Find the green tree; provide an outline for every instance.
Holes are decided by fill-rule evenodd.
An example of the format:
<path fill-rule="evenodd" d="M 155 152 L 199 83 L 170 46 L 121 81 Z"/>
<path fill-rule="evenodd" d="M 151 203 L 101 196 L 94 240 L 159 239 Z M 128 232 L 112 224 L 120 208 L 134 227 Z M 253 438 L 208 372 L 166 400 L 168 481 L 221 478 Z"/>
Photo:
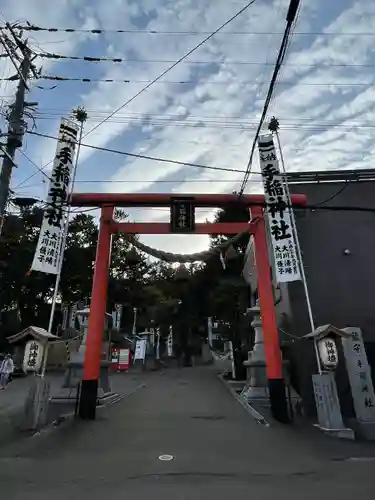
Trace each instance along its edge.
<path fill-rule="evenodd" d="M 48 307 L 47 303 L 51 296 L 54 279 L 53 276 L 40 273 L 28 273 L 32 262 L 39 234 L 43 211 L 36 207 L 32 209 L 22 209 L 19 215 L 9 215 L 6 219 L 0 241 L 0 260 L 3 264 L 1 270 L 0 302 L 2 314 L 2 322 L 7 322 L 4 316 L 9 311 L 18 311 L 20 318 L 20 326 L 24 327 L 33 324 L 37 324 L 40 318 L 45 318 L 48 313 Z"/>
<path fill-rule="evenodd" d="M 237 198 L 239 199 L 228 204 L 221 209 L 217 211 L 214 218 L 214 222 L 250 222 L 249 208 L 241 201 L 241 198 Z M 244 253 L 249 240 L 249 234 L 245 234 L 233 245 L 238 252 Z M 233 235 L 221 235 L 217 236 L 211 236 L 211 246 L 216 246 L 216 245 L 224 242 L 233 237 Z"/>
<path fill-rule="evenodd" d="M 92 215 L 84 214 L 79 214 L 74 217 L 70 223 L 67 238 L 61 275 L 60 288 L 61 298 L 63 301 L 72 302 L 86 298 L 91 295 L 92 279 L 98 235 L 98 229 L 95 219 Z"/>

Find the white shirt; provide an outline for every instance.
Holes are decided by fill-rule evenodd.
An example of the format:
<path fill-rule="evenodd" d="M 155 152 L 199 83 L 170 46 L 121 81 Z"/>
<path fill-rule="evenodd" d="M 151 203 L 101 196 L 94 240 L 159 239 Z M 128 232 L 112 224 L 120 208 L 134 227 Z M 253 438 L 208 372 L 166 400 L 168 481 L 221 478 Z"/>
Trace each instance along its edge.
<path fill-rule="evenodd" d="M 10 358 L 6 358 L 2 361 L 0 369 L 0 373 L 8 374 L 13 373 L 14 369 L 14 364 L 12 359 Z"/>

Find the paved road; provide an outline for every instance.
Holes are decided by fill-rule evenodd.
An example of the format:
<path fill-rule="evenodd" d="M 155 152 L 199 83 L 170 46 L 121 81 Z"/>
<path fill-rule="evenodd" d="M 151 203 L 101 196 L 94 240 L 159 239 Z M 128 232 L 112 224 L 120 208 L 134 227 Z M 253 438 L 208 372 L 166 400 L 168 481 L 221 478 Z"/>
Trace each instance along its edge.
<path fill-rule="evenodd" d="M 0 391 L 0 416 L 6 414 L 13 413 L 23 408 L 28 393 L 33 381 L 33 375 L 31 374 L 26 377 L 15 378 L 8 386 L 5 391 Z M 51 395 L 54 396 L 58 395 L 62 387 L 66 373 L 53 373 L 51 374 L 47 373 L 46 377 L 49 381 L 51 385 Z M 121 383 L 121 379 L 115 374 L 112 378 L 112 390 L 121 392 L 123 388 L 126 391 L 128 387 L 128 383 Z M 128 379 L 132 380 L 135 378 L 131 375 Z M 72 390 L 72 394 L 74 394 L 75 390 Z"/>
<path fill-rule="evenodd" d="M 23 407 L 26 398 L 32 381 L 32 375 L 28 375 L 27 377 L 17 377 L 7 386 L 6 390 L 0 392 L 0 415 L 2 414 L 16 411 Z M 63 374 L 54 374 L 52 375 L 47 375 L 48 379 L 50 380 L 52 389 L 57 390 L 61 385 L 63 381 Z"/>
<path fill-rule="evenodd" d="M 352 499 L 354 494 L 362 500 L 373 498 L 375 491 L 375 461 L 353 462 L 345 460 L 350 457 L 375 456 L 374 446 L 338 442 L 314 430 L 308 433 L 279 425 L 269 428 L 258 425 L 233 398 L 211 368 L 187 368 L 180 370 L 174 369 L 132 376 L 134 389 L 141 383 L 147 384 L 122 401 L 101 412 L 95 422 L 78 422 L 74 425 L 60 428 L 49 435 L 0 450 L 0 484 L 2 494 L 13 500 L 79 499 L 132 498 L 143 500 L 150 497 L 177 500 L 204 499 L 226 500 L 230 498 L 263 500 L 282 495 L 289 499 L 316 499 L 318 495 L 337 495 L 341 500 Z M 173 455 L 172 461 L 161 461 L 158 457 L 163 454 Z"/>

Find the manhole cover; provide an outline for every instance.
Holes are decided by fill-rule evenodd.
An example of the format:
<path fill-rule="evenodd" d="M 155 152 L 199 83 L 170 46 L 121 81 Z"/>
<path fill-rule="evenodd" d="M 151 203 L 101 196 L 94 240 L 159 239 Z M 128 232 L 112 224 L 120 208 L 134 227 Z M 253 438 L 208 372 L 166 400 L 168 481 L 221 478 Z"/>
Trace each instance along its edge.
<path fill-rule="evenodd" d="M 165 455 L 161 455 L 157 458 L 159 458 L 159 460 L 164 461 L 169 461 L 173 460 L 174 457 L 172 455 L 164 454 Z"/>

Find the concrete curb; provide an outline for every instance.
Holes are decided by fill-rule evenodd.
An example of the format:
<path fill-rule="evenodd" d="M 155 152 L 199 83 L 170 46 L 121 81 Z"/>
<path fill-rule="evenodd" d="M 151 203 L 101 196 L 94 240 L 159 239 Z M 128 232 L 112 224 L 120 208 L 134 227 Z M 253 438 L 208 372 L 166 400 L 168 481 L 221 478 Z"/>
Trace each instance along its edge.
<path fill-rule="evenodd" d="M 63 414 L 51 423 L 42 429 L 38 431 L 33 433 L 30 437 L 30 439 L 45 436 L 50 434 L 54 430 L 59 428 L 64 427 L 70 423 L 75 420 L 75 412 L 74 411 L 64 414 Z M 140 389 L 146 387 L 146 383 L 144 383 L 137 386 L 129 392 L 122 395 L 117 393 L 108 403 L 97 405 L 97 410 L 105 409 L 106 408 L 121 401 L 127 397 L 130 396 Z"/>
<path fill-rule="evenodd" d="M 97 409 L 100 409 L 105 408 L 112 405 L 120 402 L 127 397 L 130 396 L 140 389 L 144 388 L 148 385 L 145 383 L 141 383 L 143 384 L 140 384 L 130 391 L 128 393 L 121 395 L 117 393 L 115 398 L 114 396 L 110 401 L 106 403 L 101 405 L 97 405 Z"/>
<path fill-rule="evenodd" d="M 218 375 L 218 377 L 222 382 L 227 389 L 236 400 L 251 416 L 257 423 L 266 427 L 270 427 L 271 425 L 266 419 L 265 417 L 258 412 L 242 397 L 226 382 L 222 374 Z"/>

